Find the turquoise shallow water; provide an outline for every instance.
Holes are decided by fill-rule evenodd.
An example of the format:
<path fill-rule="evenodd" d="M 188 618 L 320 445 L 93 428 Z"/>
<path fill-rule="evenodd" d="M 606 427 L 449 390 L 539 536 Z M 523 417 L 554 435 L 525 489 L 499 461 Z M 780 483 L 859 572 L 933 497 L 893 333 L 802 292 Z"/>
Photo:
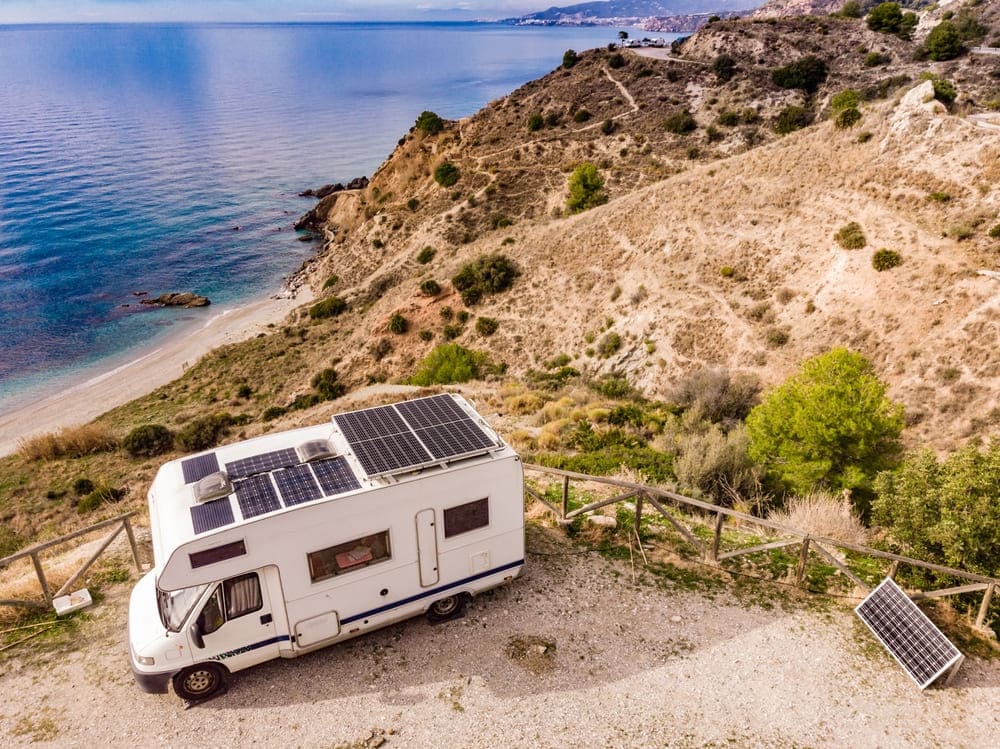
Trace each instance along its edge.
<path fill-rule="evenodd" d="M 282 277 L 295 270 L 313 249 L 296 238 L 291 224 L 314 203 L 296 195 L 303 189 L 372 173 L 424 108 L 451 119 L 472 114 L 484 104 L 557 67 L 565 50 L 602 46 L 616 37 L 616 28 L 520 28 L 490 24 L 269 24 L 259 25 L 0 26 L 0 412 L 91 375 L 155 343 L 161 337 L 279 288 Z M 139 306 L 137 292 L 183 291 L 208 295 L 214 306 L 202 311 L 152 310 Z"/>

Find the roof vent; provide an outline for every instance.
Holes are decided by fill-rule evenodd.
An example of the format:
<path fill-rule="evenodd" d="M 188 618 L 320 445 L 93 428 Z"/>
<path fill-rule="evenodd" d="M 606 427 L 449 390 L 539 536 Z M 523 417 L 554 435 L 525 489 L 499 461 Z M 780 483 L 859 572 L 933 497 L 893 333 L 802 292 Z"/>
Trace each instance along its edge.
<path fill-rule="evenodd" d="M 231 494 L 233 490 L 227 475 L 224 471 L 218 471 L 207 475 L 202 478 L 195 483 L 194 488 L 195 498 L 196 502 L 201 503 Z"/>
<path fill-rule="evenodd" d="M 328 440 L 324 439 L 307 441 L 301 444 L 295 448 L 301 462 L 306 463 L 311 461 L 334 457 L 336 453 L 333 447 Z"/>

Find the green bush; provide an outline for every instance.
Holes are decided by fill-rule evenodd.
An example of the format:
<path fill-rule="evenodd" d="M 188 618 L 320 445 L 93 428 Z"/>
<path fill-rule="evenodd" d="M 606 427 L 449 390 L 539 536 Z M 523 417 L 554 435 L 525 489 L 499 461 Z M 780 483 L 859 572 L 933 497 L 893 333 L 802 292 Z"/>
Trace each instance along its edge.
<path fill-rule="evenodd" d="M 444 161 L 435 168 L 433 175 L 434 180 L 442 187 L 449 187 L 455 185 L 459 179 L 460 175 L 458 168 L 450 162 Z"/>
<path fill-rule="evenodd" d="M 578 213 L 607 202 L 607 196 L 603 191 L 604 182 L 595 165 L 587 161 L 576 166 L 568 180 L 569 195 L 567 199 L 567 209 L 572 213 Z"/>
<path fill-rule="evenodd" d="M 588 110 L 584 109 L 579 109 L 574 113 L 573 118 L 574 123 L 583 123 L 588 121 L 592 117 Z"/>
<path fill-rule="evenodd" d="M 678 454 L 673 461 L 673 468 L 682 489 L 696 489 L 708 496 L 717 504 L 727 505 L 732 503 L 734 490 L 746 496 L 751 496 L 757 485 L 757 475 L 747 453 L 748 439 L 745 428 L 740 425 L 728 432 L 713 424 L 709 429 L 685 434 L 681 437 L 678 447 Z"/>
<path fill-rule="evenodd" d="M 617 69 L 626 66 L 626 60 L 624 56 L 620 53 L 616 53 L 611 55 L 608 61 L 608 66 L 613 69 Z"/>
<path fill-rule="evenodd" d="M 925 40 L 925 44 L 929 59 L 936 61 L 943 61 L 953 59 L 965 51 L 962 40 L 956 27 L 950 20 L 944 20 L 932 29 Z"/>
<path fill-rule="evenodd" d="M 428 342 L 433 339 L 433 332 L 426 329 L 419 331 L 418 336 L 421 341 Z"/>
<path fill-rule="evenodd" d="M 843 4 L 838 14 L 840 17 L 857 19 L 862 17 L 863 13 L 861 3 L 856 0 L 849 0 Z"/>
<path fill-rule="evenodd" d="M 887 64 L 891 61 L 891 56 L 875 51 L 867 54 L 864 60 L 864 65 L 867 67 L 875 67 Z"/>
<path fill-rule="evenodd" d="M 831 110 L 838 111 L 850 108 L 856 108 L 860 102 L 861 96 L 858 91 L 851 89 L 845 89 L 833 96 L 830 101 Z"/>
<path fill-rule="evenodd" d="M 124 489 L 105 486 L 99 486 L 78 501 L 77 508 L 78 512 L 82 514 L 93 511 L 106 502 L 117 502 L 125 496 L 126 492 Z"/>
<path fill-rule="evenodd" d="M 175 434 L 175 446 L 180 450 L 187 452 L 195 452 L 205 450 L 215 446 L 228 432 L 229 427 L 235 423 L 235 419 L 229 413 L 221 412 L 189 421 Z"/>
<path fill-rule="evenodd" d="M 418 263 L 423 264 L 427 264 L 435 257 L 436 251 L 432 246 L 426 246 L 421 249 L 416 258 Z"/>
<path fill-rule="evenodd" d="M 923 78 L 931 80 L 934 92 L 934 98 L 949 107 L 955 100 L 957 96 L 957 91 L 955 87 L 951 82 L 934 75 L 924 75 Z"/>
<path fill-rule="evenodd" d="M 733 110 L 724 110 L 718 117 L 717 121 L 720 126 L 733 127 L 739 124 L 740 118 L 739 113 Z"/>
<path fill-rule="evenodd" d="M 779 327 L 769 327 L 765 334 L 765 339 L 771 348 L 778 348 L 784 346 L 789 341 L 789 334 L 787 330 Z"/>
<path fill-rule="evenodd" d="M 894 268 L 900 265 L 902 261 L 898 252 L 886 249 L 880 249 L 873 254 L 872 261 L 872 265 L 875 270 L 880 272 Z"/>
<path fill-rule="evenodd" d="M 390 317 L 388 323 L 388 332 L 399 335 L 405 334 L 409 328 L 409 324 L 406 318 L 401 313 L 393 313 Z"/>
<path fill-rule="evenodd" d="M 686 411 L 691 410 L 713 423 L 732 424 L 744 421 L 751 409 L 757 404 L 761 387 L 759 379 L 754 374 L 738 373 L 733 377 L 726 369 L 714 369 L 706 367 L 693 372 L 678 382 L 670 392 L 669 397 L 677 406 Z"/>
<path fill-rule="evenodd" d="M 608 332 L 597 342 L 597 353 L 602 358 L 607 358 L 611 356 L 621 348 L 622 342 L 620 335 L 615 332 Z"/>
<path fill-rule="evenodd" d="M 866 246 L 867 240 L 861 226 L 856 222 L 851 222 L 840 228 L 835 234 L 834 239 L 839 245 L 845 249 L 859 249 Z"/>
<path fill-rule="evenodd" d="M 544 124 L 544 120 L 541 114 L 537 113 L 533 113 L 528 117 L 527 124 L 528 130 L 532 132 L 540 130 Z"/>
<path fill-rule="evenodd" d="M 77 496 L 83 496 L 92 493 L 95 488 L 94 482 L 84 476 L 75 480 L 72 487 L 74 492 Z"/>
<path fill-rule="evenodd" d="M 338 283 L 340 279 L 336 274 L 331 274 L 325 281 L 322 288 L 326 290 L 330 288 Z"/>
<path fill-rule="evenodd" d="M 852 127 L 858 123 L 862 118 L 860 111 L 856 108 L 849 108 L 843 110 L 838 113 L 835 119 L 835 126 L 839 129 L 847 129 Z"/>
<path fill-rule="evenodd" d="M 712 63 L 712 70 L 719 82 L 727 82 L 733 78 L 737 69 L 736 60 L 730 55 L 724 53 L 717 56 Z"/>
<path fill-rule="evenodd" d="M 174 440 L 173 432 L 161 424 L 145 424 L 134 429 L 122 440 L 122 446 L 133 458 L 144 457 L 154 457 L 168 452 L 173 448 Z"/>
<path fill-rule="evenodd" d="M 424 110 L 418 117 L 415 124 L 416 128 L 429 135 L 433 135 L 442 131 L 445 125 L 444 121 L 436 113 Z"/>
<path fill-rule="evenodd" d="M 668 132 L 679 135 L 685 135 L 694 131 L 697 127 L 697 122 L 691 113 L 686 109 L 682 109 L 668 116 L 664 122 L 664 126 Z"/>
<path fill-rule="evenodd" d="M 312 387 L 316 390 L 318 395 L 324 400 L 332 400 L 342 396 L 346 391 L 346 386 L 342 383 L 338 382 L 338 376 L 335 370 L 331 368 L 327 368 L 322 370 L 314 376 L 311 382 Z"/>
<path fill-rule="evenodd" d="M 813 55 L 808 55 L 788 65 L 772 71 L 772 80 L 777 86 L 787 89 L 799 89 L 809 93 L 815 92 L 826 79 L 828 71 L 824 61 Z"/>
<path fill-rule="evenodd" d="M 425 386 L 465 382 L 474 379 L 478 379 L 490 370 L 490 362 L 486 353 L 467 349 L 457 344 L 441 344 L 433 349 L 420 364 L 416 372 L 410 379 L 411 384 Z"/>
<path fill-rule="evenodd" d="M 895 2 L 884 2 L 872 8 L 867 18 L 868 29 L 882 33 L 893 34 L 905 40 L 911 39 L 918 20 L 916 14 L 912 12 L 903 12 L 899 4 Z"/>
<path fill-rule="evenodd" d="M 485 337 L 493 335 L 499 328 L 499 322 L 493 318 L 485 317 L 480 317 L 476 319 L 475 329 L 478 334 Z"/>
<path fill-rule="evenodd" d="M 946 192 L 940 191 L 933 191 L 927 195 L 927 199 L 935 202 L 944 203 L 950 202 L 951 198 L 950 194 Z"/>
<path fill-rule="evenodd" d="M 1000 442 L 994 441 L 987 447 L 973 442 L 942 461 L 930 450 L 909 454 L 897 471 L 881 473 L 874 484 L 877 496 L 873 504 L 873 515 L 876 522 L 888 528 L 893 539 L 905 544 L 905 553 L 932 562 L 960 568 L 978 574 L 994 576 L 1000 574 L 1000 557 L 996 553 L 1000 540 L 1000 459 Z"/>
<path fill-rule="evenodd" d="M 323 300 L 313 305 L 309 310 L 309 314 L 312 319 L 321 319 L 339 316 L 347 309 L 347 301 L 335 296 Z"/>
<path fill-rule="evenodd" d="M 563 56 L 562 63 L 562 67 L 565 69 L 571 69 L 579 61 L 579 57 L 573 49 L 567 49 Z"/>
<path fill-rule="evenodd" d="M 604 136 L 611 135 L 614 131 L 616 126 L 614 120 L 608 119 L 603 121 L 601 125 L 601 131 Z"/>
<path fill-rule="evenodd" d="M 510 288 L 521 273 L 513 261 L 503 254 L 497 253 L 480 256 L 472 262 L 463 266 L 452 280 L 453 285 L 466 305 L 473 305 L 480 301 L 483 296 L 500 293 Z"/>
<path fill-rule="evenodd" d="M 988 233 L 988 236 L 992 238 L 1000 238 L 1000 222 L 991 228 Z"/>
<path fill-rule="evenodd" d="M 415 211 L 419 208 L 420 204 L 419 199 L 415 197 L 411 197 L 407 202 L 407 208 L 411 211 Z"/>
<path fill-rule="evenodd" d="M 774 132 L 784 135 L 807 126 L 811 123 L 812 119 L 811 111 L 803 107 L 794 105 L 788 106 L 779 113 L 774 124 Z"/>
<path fill-rule="evenodd" d="M 284 407 L 278 406 L 271 406 L 264 410 L 261 416 L 261 419 L 266 422 L 276 419 L 284 415 L 287 411 Z"/>
<path fill-rule="evenodd" d="M 442 288 L 438 282 L 433 279 L 427 279 L 421 283 L 420 288 L 421 293 L 425 296 L 434 297 L 441 293 Z"/>
<path fill-rule="evenodd" d="M 720 269 L 720 275 L 725 278 L 732 278 L 735 274 L 735 269 L 731 266 L 722 266 Z"/>
<path fill-rule="evenodd" d="M 834 491 L 851 489 L 856 506 L 865 516 L 872 482 L 878 472 L 894 466 L 900 449 L 899 437 L 903 426 L 903 407 L 886 398 L 887 385 L 879 379 L 872 364 L 862 355 L 840 348 L 804 361 L 799 372 L 771 391 L 750 413 L 746 421 L 749 438 L 748 454 L 784 487 L 800 494 L 822 487 Z"/>

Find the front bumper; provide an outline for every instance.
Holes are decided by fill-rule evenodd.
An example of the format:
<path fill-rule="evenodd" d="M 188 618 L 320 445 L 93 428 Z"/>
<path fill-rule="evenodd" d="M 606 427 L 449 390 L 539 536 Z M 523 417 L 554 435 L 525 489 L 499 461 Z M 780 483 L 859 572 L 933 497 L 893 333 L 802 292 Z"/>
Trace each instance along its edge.
<path fill-rule="evenodd" d="M 135 679 L 140 688 L 145 692 L 150 693 L 162 694 L 168 692 L 168 686 L 175 672 L 147 673 L 138 671 L 133 662 L 132 671 Z"/>

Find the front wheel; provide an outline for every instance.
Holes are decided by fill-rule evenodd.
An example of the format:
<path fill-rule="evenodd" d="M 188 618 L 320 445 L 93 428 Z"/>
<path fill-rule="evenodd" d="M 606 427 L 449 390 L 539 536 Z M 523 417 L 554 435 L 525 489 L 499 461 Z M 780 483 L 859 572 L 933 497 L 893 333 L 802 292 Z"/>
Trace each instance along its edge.
<path fill-rule="evenodd" d="M 463 594 L 458 594 L 440 599 L 431 604 L 426 615 L 428 619 L 431 623 L 438 623 L 459 617 L 464 611 L 466 605 L 467 597 Z"/>
<path fill-rule="evenodd" d="M 173 685 L 175 693 L 183 699 L 191 701 L 205 699 L 217 693 L 224 684 L 224 671 L 220 666 L 210 663 L 201 663 L 184 669 L 173 677 Z"/>

